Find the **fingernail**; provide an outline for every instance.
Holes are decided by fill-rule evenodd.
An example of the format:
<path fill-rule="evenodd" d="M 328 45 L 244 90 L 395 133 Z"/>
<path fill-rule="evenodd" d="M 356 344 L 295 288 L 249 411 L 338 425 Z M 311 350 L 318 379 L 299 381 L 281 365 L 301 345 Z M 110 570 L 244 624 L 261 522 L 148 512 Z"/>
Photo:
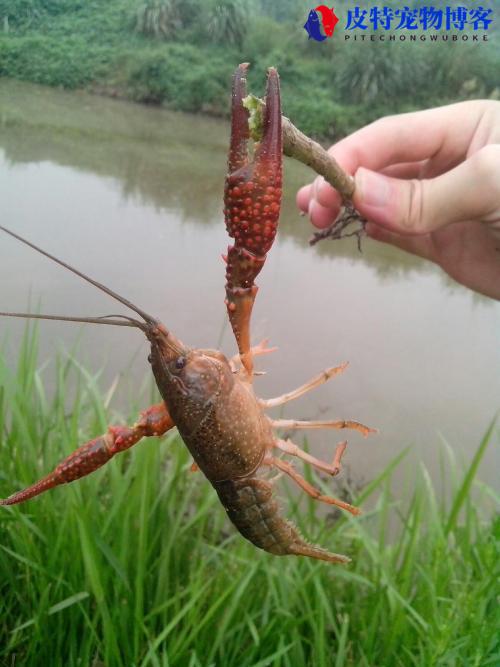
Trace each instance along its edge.
<path fill-rule="evenodd" d="M 323 177 L 321 176 L 317 176 L 314 181 L 313 184 L 313 195 L 316 199 L 319 191 L 323 183 L 325 182 Z"/>
<path fill-rule="evenodd" d="M 391 190 L 390 180 L 384 176 L 360 167 L 356 174 L 356 199 L 361 203 L 367 206 L 382 208 L 388 205 L 392 194 Z"/>

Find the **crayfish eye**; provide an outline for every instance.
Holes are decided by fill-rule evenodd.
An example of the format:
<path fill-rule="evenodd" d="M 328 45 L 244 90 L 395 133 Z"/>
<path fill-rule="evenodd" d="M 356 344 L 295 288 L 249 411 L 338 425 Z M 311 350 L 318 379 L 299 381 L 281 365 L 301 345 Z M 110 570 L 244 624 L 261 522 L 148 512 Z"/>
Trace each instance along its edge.
<path fill-rule="evenodd" d="M 186 364 L 186 358 L 182 356 L 175 360 L 175 367 L 177 370 L 181 370 Z"/>

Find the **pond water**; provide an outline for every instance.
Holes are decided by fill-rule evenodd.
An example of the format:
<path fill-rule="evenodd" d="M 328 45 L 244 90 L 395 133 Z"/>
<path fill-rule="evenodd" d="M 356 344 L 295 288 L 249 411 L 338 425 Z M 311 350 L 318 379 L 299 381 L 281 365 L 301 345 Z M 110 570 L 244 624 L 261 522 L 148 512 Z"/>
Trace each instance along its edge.
<path fill-rule="evenodd" d="M 308 246 L 309 224 L 299 216 L 294 203 L 295 190 L 312 176 L 308 170 L 288 160 L 285 165 L 285 195 L 279 237 L 258 280 L 260 288 L 254 312 L 253 339 L 268 337 L 280 350 L 257 364 L 268 373 L 255 381 L 261 396 L 268 397 L 288 391 L 326 367 L 351 361 L 345 374 L 286 407 L 282 415 L 297 418 L 354 418 L 379 429 L 379 435 L 364 439 L 356 433 L 348 435 L 350 445 L 346 459 L 352 477 L 367 480 L 377 475 L 402 448 L 412 447 L 396 482 L 401 489 L 410 482 L 416 463 L 423 462 L 438 483 L 441 443 L 445 439 L 462 459 L 469 461 L 500 405 L 500 305 L 455 284 L 432 265 L 366 239 L 361 255 L 352 240 Z M 115 100 L 0 80 L 0 206 L 2 223 L 104 283 L 163 320 L 178 336 L 193 346 L 219 347 L 228 354 L 236 351 L 223 306 L 224 268 L 220 256 L 228 244 L 221 211 L 229 128 L 228 122 L 165 111 Z M 19 310 L 34 305 L 40 312 L 96 315 L 122 311 L 109 298 L 7 236 L 0 237 L 0 310 Z M 144 386 L 148 371 L 146 341 L 134 330 L 55 323 L 40 324 L 41 362 L 52 359 L 56 349 L 77 347 L 79 356 L 94 373 L 103 368 L 100 384 L 106 390 L 116 377 L 126 373 L 125 390 L 116 394 L 112 406 L 119 409 Z M 329 459 L 342 433 L 316 432 L 309 436 L 312 451 Z M 1 321 L 1 335 L 14 365 L 23 322 Z M 494 484 L 500 461 L 498 444 L 492 443 L 480 471 L 480 478 Z"/>

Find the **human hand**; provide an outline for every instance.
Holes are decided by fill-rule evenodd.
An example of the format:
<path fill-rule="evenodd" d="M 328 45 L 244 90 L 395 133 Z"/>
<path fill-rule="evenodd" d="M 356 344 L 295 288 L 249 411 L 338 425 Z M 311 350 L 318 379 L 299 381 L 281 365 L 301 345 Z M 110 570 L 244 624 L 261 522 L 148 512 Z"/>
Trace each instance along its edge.
<path fill-rule="evenodd" d="M 354 176 L 356 184 L 353 203 L 358 212 L 369 221 L 365 229 L 371 238 L 388 243 L 436 263 L 455 280 L 476 291 L 500 300 L 500 101 L 471 101 L 434 109 L 384 118 L 359 130 L 330 148 L 329 152 L 346 171 Z M 308 213 L 313 224 L 321 228 L 329 226 L 338 215 L 341 205 L 340 195 L 321 176 L 312 183 L 301 188 L 297 194 L 297 203 L 300 209 Z"/>

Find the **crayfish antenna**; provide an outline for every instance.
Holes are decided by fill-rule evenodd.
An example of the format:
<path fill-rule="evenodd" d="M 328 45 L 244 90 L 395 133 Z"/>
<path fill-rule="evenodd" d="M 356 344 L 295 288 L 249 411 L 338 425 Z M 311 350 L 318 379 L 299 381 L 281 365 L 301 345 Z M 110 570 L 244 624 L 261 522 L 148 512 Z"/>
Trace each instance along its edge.
<path fill-rule="evenodd" d="M 1 225 L 0 229 L 9 235 L 43 255 L 86 281 L 132 310 L 142 317 L 147 324 L 156 324 L 156 319 L 129 301 L 101 283 L 97 281 L 70 265 L 39 247 L 16 233 Z M 56 317 L 52 318 L 48 319 L 66 319 Z"/>
<path fill-rule="evenodd" d="M 91 317 L 82 316 L 80 317 L 73 316 L 51 315 L 28 313 L 0 312 L 0 316 L 5 317 L 48 320 L 98 324 L 139 328 L 144 330 L 145 326 L 142 322 L 126 316 L 120 315 L 111 316 Z M 124 319 L 112 319 L 115 317 Z"/>

